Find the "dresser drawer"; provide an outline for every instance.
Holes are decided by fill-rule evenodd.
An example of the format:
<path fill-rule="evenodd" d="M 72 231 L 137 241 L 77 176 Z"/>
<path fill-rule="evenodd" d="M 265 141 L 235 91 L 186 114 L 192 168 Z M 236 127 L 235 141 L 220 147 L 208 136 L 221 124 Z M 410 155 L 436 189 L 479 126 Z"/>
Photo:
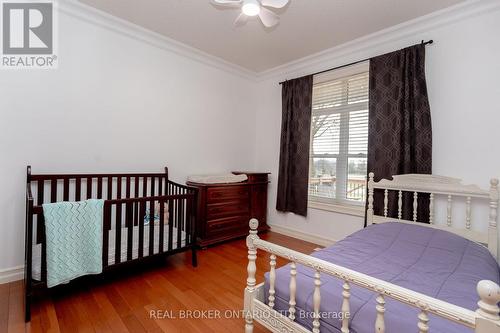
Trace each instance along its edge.
<path fill-rule="evenodd" d="M 236 230 L 244 230 L 247 226 L 249 219 L 249 215 L 243 216 L 235 216 L 223 218 L 212 220 L 207 221 L 207 233 L 212 235 L 229 231 Z"/>
<path fill-rule="evenodd" d="M 249 191 L 248 186 L 227 186 L 223 187 L 213 187 L 207 189 L 207 203 L 211 203 L 223 201 L 228 200 L 237 199 L 248 200 L 249 195 Z"/>
<path fill-rule="evenodd" d="M 223 217 L 241 215 L 245 215 L 249 213 L 249 205 L 248 200 L 236 200 L 232 201 L 226 201 L 221 203 L 209 204 L 207 206 L 207 220 L 217 219 Z"/>

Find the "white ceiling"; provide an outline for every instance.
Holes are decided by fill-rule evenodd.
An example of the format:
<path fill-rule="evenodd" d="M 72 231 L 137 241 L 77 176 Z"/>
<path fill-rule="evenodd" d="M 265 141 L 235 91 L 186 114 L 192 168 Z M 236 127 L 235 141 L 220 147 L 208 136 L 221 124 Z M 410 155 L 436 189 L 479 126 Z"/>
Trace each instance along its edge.
<path fill-rule="evenodd" d="M 239 13 L 238 9 L 227 9 L 213 6 L 209 0 L 79 0 L 84 3 L 218 57 L 256 72 L 261 72 L 303 57 L 432 12 L 458 3 L 464 0 L 291 0 L 288 6 L 275 12 L 280 13 L 281 21 L 279 25 L 271 29 L 265 29 L 257 18 L 253 18 L 245 26 L 234 27 L 233 22 Z"/>

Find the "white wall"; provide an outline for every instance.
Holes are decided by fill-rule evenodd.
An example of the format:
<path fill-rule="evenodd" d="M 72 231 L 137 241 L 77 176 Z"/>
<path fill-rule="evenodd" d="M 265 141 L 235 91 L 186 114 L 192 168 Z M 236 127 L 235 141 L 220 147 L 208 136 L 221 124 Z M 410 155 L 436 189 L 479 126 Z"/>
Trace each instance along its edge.
<path fill-rule="evenodd" d="M 500 15 L 499 6 L 467 6 L 463 9 L 434 15 L 366 37 L 259 75 L 260 81 L 250 80 L 232 70 L 230 65 L 218 63 L 199 55 L 187 57 L 181 52 L 173 52 L 148 39 L 138 40 L 103 23 L 95 24 L 84 15 L 80 18 L 64 13 L 60 14 L 59 69 L 50 71 L 1 71 L 0 76 L 0 278 L 23 263 L 24 199 L 25 166 L 31 163 L 34 172 L 159 171 L 168 164 L 172 179 L 182 182 L 190 174 L 245 168 L 272 172 L 269 200 L 269 221 L 271 225 L 291 228 L 318 237 L 337 240 L 362 227 L 362 218 L 311 209 L 307 219 L 290 214 L 280 214 L 275 210 L 281 119 L 281 94 L 279 81 L 388 52 L 431 37 L 436 43 L 428 48 L 427 75 L 433 121 L 434 145 L 434 173 L 462 177 L 466 181 L 487 186 L 489 176 L 500 176 L 500 158 L 498 153 L 500 110 L 496 98 L 500 93 L 500 44 L 498 38 Z M 479 3 L 496 3 L 488 0 Z"/>
<path fill-rule="evenodd" d="M 255 83 L 251 80 L 168 51 L 65 13 L 61 13 L 59 35 L 59 68 L 55 70 L 0 71 L 0 272 L 23 264 L 24 249 L 25 169 L 31 163 L 34 173 L 49 172 L 151 171 L 162 172 L 164 165 L 169 166 L 171 179 L 183 182 L 188 174 L 224 171 L 234 169 L 251 169 L 254 162 L 254 139 L 255 125 L 251 93 Z"/>
<path fill-rule="evenodd" d="M 426 74 L 432 115 L 433 137 L 433 173 L 461 178 L 468 183 L 476 183 L 488 189 L 490 176 L 500 177 L 499 125 L 500 121 L 500 107 L 498 100 L 500 93 L 500 45 L 499 41 L 500 23 L 500 7 L 497 3 L 492 6 L 480 6 L 434 15 L 375 34 L 323 53 L 276 69 L 264 74 L 258 86 L 259 104 L 257 111 L 257 168 L 272 172 L 269 205 L 269 224 L 292 229 L 323 239 L 338 240 L 363 227 L 363 218 L 313 209 L 309 209 L 307 218 L 291 214 L 278 213 L 275 208 L 281 120 L 281 89 L 277 82 L 287 79 L 367 58 L 411 45 L 422 40 L 433 39 L 435 43 L 427 48 Z M 486 230 L 487 221 L 482 221 L 475 228 Z"/>

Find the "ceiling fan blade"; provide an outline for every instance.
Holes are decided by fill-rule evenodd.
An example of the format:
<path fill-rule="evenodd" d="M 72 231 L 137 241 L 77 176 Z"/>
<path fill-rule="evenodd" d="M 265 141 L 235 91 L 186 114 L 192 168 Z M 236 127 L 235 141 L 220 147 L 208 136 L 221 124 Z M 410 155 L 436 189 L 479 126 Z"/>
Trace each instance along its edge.
<path fill-rule="evenodd" d="M 229 7 L 229 6 L 234 7 L 238 7 L 242 4 L 242 0 L 211 0 L 212 4 L 220 6 L 224 6 Z"/>
<path fill-rule="evenodd" d="M 288 4 L 289 0 L 261 0 L 262 7 L 263 6 L 264 6 L 276 8 L 282 8 Z"/>
<path fill-rule="evenodd" d="M 234 25 L 242 25 L 246 23 L 248 19 L 248 16 L 243 13 L 240 13 L 240 14 L 236 19 L 234 22 Z"/>
<path fill-rule="evenodd" d="M 274 26 L 279 23 L 279 18 L 276 14 L 269 10 L 265 8 L 261 8 L 259 15 L 260 18 L 265 27 L 269 28 Z"/>

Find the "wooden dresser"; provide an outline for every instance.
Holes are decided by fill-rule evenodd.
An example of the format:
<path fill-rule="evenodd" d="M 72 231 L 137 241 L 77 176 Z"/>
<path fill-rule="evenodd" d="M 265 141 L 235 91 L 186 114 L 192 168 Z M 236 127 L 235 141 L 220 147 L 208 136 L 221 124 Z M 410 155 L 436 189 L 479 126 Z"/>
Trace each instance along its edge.
<path fill-rule="evenodd" d="M 197 232 L 200 246 L 205 247 L 219 242 L 241 237 L 247 235 L 249 230 L 248 224 L 251 217 L 259 219 L 259 231 L 269 230 L 266 222 L 267 214 L 267 201 L 268 173 L 250 172 L 232 172 L 235 174 L 247 174 L 248 180 L 244 182 L 227 184 L 204 184 L 192 182 L 187 182 L 188 185 L 199 188 L 197 216 Z"/>

